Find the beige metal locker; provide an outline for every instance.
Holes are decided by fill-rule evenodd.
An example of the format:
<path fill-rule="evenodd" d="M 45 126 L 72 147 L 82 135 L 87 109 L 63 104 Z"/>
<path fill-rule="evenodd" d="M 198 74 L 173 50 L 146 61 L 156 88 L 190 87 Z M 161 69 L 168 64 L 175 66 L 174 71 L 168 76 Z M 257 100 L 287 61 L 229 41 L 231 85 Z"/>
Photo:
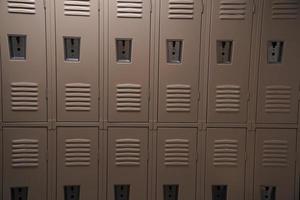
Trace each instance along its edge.
<path fill-rule="evenodd" d="M 47 154 L 47 129 L 43 128 L 4 128 L 3 155 L 4 161 L 3 172 L 3 199 L 8 200 L 22 200 L 47 199 L 46 195 L 47 185 L 47 160 L 46 162 Z"/>
<path fill-rule="evenodd" d="M 156 192 L 157 190 L 156 199 L 159 200 L 180 200 L 182 199 L 195 200 L 196 188 L 196 161 L 197 153 L 196 149 L 197 143 L 197 129 L 193 128 L 161 128 L 158 130 L 157 147 L 157 179 Z"/>
<path fill-rule="evenodd" d="M 56 48 L 57 96 L 57 117 L 58 121 L 98 121 L 98 112 L 99 105 L 98 101 L 99 89 L 98 76 L 99 64 L 98 60 L 99 54 L 99 34 L 98 27 L 99 22 L 98 11 L 98 0 L 55 0 L 56 10 Z"/>
<path fill-rule="evenodd" d="M 198 89 L 199 67 L 200 45 L 200 35 L 202 2 L 199 0 L 169 0 L 171 1 L 160 0 L 160 8 L 159 59 L 159 93 L 158 120 L 161 122 L 197 122 L 199 90 Z"/>
<path fill-rule="evenodd" d="M 108 131 L 108 172 L 107 199 L 110 200 L 147 200 L 147 182 L 148 180 L 147 176 L 148 162 L 148 128 L 110 128 Z"/>
<path fill-rule="evenodd" d="M 254 198 L 255 200 L 294 199 L 295 180 L 295 176 L 296 144 L 296 130 L 292 129 L 258 129 L 256 137 L 255 158 L 255 165 L 254 188 Z"/>
<path fill-rule="evenodd" d="M 231 200 L 244 199 L 245 179 L 245 166 L 246 144 L 246 129 L 240 128 L 210 128 L 207 130 L 206 149 L 206 155 L 205 200 L 224 200 L 228 199 Z"/>
<path fill-rule="evenodd" d="M 10 0 L 4 1 L 0 1 L 0 22 L 1 26 L 0 31 L 1 55 L 2 69 L 2 76 L 3 120 L 12 122 L 29 121 L 47 121 L 46 78 L 46 55 L 45 22 L 45 13 L 43 1 L 31 0 Z"/>
<path fill-rule="evenodd" d="M 207 112 L 208 122 L 220 122 L 245 123 L 247 119 L 248 82 L 249 78 L 250 53 L 251 45 L 252 18 L 253 0 L 214 0 L 212 5 L 211 30 L 210 38 L 209 79 L 208 83 L 209 87 L 208 98 L 208 110 Z"/>
<path fill-rule="evenodd" d="M 108 119 L 109 121 L 136 122 L 144 122 L 148 121 L 148 108 L 149 86 L 149 73 L 150 51 L 150 13 L 151 1 L 147 0 L 117 0 L 108 2 L 109 8 L 109 18 L 108 33 L 109 37 L 108 42 L 109 61 L 108 66 Z"/>
<path fill-rule="evenodd" d="M 297 0 L 269 0 L 264 2 L 263 13 L 262 34 L 260 50 L 259 73 L 258 99 L 257 110 L 257 121 L 260 123 L 297 123 L 299 83 L 300 65 L 299 49 L 300 37 L 300 2 Z"/>

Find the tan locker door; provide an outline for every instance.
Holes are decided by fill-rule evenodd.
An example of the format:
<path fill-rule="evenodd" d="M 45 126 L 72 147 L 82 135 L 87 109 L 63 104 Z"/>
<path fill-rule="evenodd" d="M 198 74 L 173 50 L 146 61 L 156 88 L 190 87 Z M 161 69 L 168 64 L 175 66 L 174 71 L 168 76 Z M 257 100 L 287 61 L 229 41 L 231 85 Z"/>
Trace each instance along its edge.
<path fill-rule="evenodd" d="M 19 121 L 47 121 L 46 83 L 46 50 L 45 27 L 45 11 L 43 1 L 34 0 L 30 1 L 24 0 L 17 1 L 9 0 L 6 1 L 2 0 L 0 3 L 0 22 L 1 26 L 0 31 L 2 73 L 3 120 L 16 122 Z"/>
<path fill-rule="evenodd" d="M 260 51 L 259 76 L 258 98 L 257 111 L 257 121 L 260 123 L 297 123 L 298 103 L 300 64 L 299 50 L 300 36 L 300 1 L 284 0 L 270 0 L 264 1 L 263 14 L 262 37 Z M 282 50 L 280 50 L 280 45 L 278 46 L 273 42 L 282 42 Z M 279 56 L 279 60 L 275 59 Z"/>
<path fill-rule="evenodd" d="M 98 15 L 98 0 L 56 0 L 56 56 L 57 64 L 56 68 L 57 72 L 57 117 L 58 121 L 98 121 L 98 99 L 99 87 L 98 78 L 99 64 L 98 60 L 99 44 L 98 26 L 99 22 Z M 72 42 L 67 42 L 69 38 Z M 67 46 L 68 51 L 64 51 Z"/>
<path fill-rule="evenodd" d="M 4 162 L 3 171 L 3 187 L 3 199 L 8 200 L 12 200 L 13 197 L 20 197 L 22 193 L 27 193 L 27 200 L 46 199 L 47 181 L 47 163 L 46 159 L 47 145 L 47 129 L 43 128 L 4 128 L 3 153 Z M 27 192 L 23 191 L 27 189 Z"/>
<path fill-rule="evenodd" d="M 196 188 L 196 156 L 197 129 L 193 128 L 161 128 L 158 130 L 157 151 L 157 193 L 156 200 L 168 200 L 163 197 L 169 195 L 178 196 L 178 199 L 182 199 L 195 200 Z M 172 187 L 177 186 L 177 195 L 176 194 L 176 189 L 172 189 Z"/>

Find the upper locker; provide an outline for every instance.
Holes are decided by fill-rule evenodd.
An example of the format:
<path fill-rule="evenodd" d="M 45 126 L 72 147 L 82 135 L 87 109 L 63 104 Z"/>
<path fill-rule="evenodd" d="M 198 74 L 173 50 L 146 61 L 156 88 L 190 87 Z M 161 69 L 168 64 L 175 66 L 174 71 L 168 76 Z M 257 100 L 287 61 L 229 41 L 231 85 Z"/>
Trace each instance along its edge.
<path fill-rule="evenodd" d="M 260 123 L 297 123 L 298 103 L 299 78 L 300 70 L 299 66 L 300 64 L 299 50 L 300 38 L 300 0 L 273 0 L 271 1 L 264 1 L 263 13 L 262 36 L 260 50 L 259 77 L 258 95 L 257 114 L 257 121 Z"/>
<path fill-rule="evenodd" d="M 159 35 L 160 39 L 159 50 L 159 99 L 158 118 L 159 122 L 197 122 L 198 106 L 198 87 L 199 67 L 200 45 L 201 10 L 202 9 L 200 0 L 168 0 L 170 1 L 162 0 L 160 7 L 160 31 Z"/>
<path fill-rule="evenodd" d="M 99 45 L 98 36 L 98 0 L 56 0 L 56 46 L 57 64 L 56 68 L 57 74 L 57 121 L 98 121 L 98 76 L 98 49 Z"/>
<path fill-rule="evenodd" d="M 0 22 L 1 26 L 0 31 L 1 55 L 2 66 L 3 110 L 3 121 L 47 121 L 46 78 L 46 59 L 45 26 L 45 13 L 43 1 L 29 0 L 0 0 Z"/>
<path fill-rule="evenodd" d="M 213 0 L 211 27 L 209 71 L 208 94 L 208 122 L 220 122 L 245 123 L 247 119 L 247 104 L 249 71 L 252 23 L 253 0 Z"/>
<path fill-rule="evenodd" d="M 114 0 L 109 2 L 109 52 L 108 75 L 109 94 L 108 97 L 108 121 L 139 122 L 144 122 L 148 121 L 148 108 L 149 86 L 149 76 L 150 30 L 150 0 Z"/>

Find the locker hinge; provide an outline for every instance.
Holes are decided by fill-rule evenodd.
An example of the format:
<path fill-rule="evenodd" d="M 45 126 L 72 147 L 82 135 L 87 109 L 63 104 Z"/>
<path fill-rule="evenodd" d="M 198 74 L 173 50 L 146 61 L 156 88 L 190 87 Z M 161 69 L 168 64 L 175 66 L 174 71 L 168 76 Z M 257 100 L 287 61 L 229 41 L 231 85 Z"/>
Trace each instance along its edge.
<path fill-rule="evenodd" d="M 203 0 L 201 0 L 201 14 L 205 13 L 204 12 L 204 4 Z"/>
<path fill-rule="evenodd" d="M 200 97 L 201 95 L 200 91 L 198 91 L 197 98 L 198 101 L 200 101 Z"/>
<path fill-rule="evenodd" d="M 47 163 L 48 161 L 48 152 L 47 150 L 45 154 L 46 154 L 45 157 Z"/>
<path fill-rule="evenodd" d="M 46 0 L 43 0 L 43 4 L 45 10 L 46 8 Z"/>
<path fill-rule="evenodd" d="M 256 7 L 255 0 L 253 0 L 252 13 L 254 14 L 256 11 Z"/>
<path fill-rule="evenodd" d="M 151 95 L 150 92 L 150 88 L 148 94 L 148 95 L 147 99 L 148 97 L 148 103 L 150 100 Z"/>
<path fill-rule="evenodd" d="M 250 101 L 251 95 L 249 91 L 247 94 L 247 101 Z"/>
<path fill-rule="evenodd" d="M 153 8 L 152 4 L 152 0 L 150 0 L 150 13 L 152 13 L 152 6 Z"/>
<path fill-rule="evenodd" d="M 247 152 L 244 153 L 245 163 L 247 160 Z"/>
<path fill-rule="evenodd" d="M 48 101 L 48 87 L 47 89 L 46 87 L 45 92 L 46 101 Z"/>

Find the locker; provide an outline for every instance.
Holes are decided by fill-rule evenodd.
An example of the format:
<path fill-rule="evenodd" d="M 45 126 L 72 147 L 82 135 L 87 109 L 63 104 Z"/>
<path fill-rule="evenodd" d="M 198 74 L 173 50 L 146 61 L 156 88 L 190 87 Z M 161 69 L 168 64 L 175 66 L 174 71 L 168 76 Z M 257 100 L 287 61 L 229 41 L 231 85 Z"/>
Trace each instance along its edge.
<path fill-rule="evenodd" d="M 177 200 L 184 199 L 195 200 L 196 188 L 196 160 L 197 152 L 196 154 L 197 129 L 193 128 L 161 128 L 158 130 L 157 147 L 157 183 L 156 188 L 157 192 L 156 200 Z"/>
<path fill-rule="evenodd" d="M 297 123 L 298 105 L 299 79 L 300 69 L 299 71 L 300 58 L 298 55 L 300 39 L 299 37 L 300 31 L 300 8 L 299 10 L 300 2 L 298 1 L 284 0 L 274 0 L 270 1 L 264 1 L 262 25 L 262 32 L 260 48 L 259 71 L 257 114 L 257 123 Z"/>
<path fill-rule="evenodd" d="M 225 0 L 214 0 L 212 6 L 212 11 L 210 33 L 210 46 L 208 88 L 208 109 L 207 114 L 208 122 L 220 122 L 241 123 L 245 123 L 247 119 L 248 82 L 249 78 L 250 53 L 251 47 L 252 16 L 253 2 L 252 0 L 239 0 L 235 1 Z"/>
<path fill-rule="evenodd" d="M 78 127 L 74 128 L 68 127 L 59 127 L 57 130 L 57 200 L 73 200 L 98 199 L 98 178 L 103 179 L 98 176 L 98 128 L 94 127 Z"/>
<path fill-rule="evenodd" d="M 158 111 L 158 118 L 159 122 L 196 122 L 197 120 L 199 91 L 198 90 L 200 43 L 201 11 L 202 8 L 201 1 L 187 0 L 177 0 L 163 1 L 160 1 L 160 10 L 159 55 L 159 78 Z"/>
<path fill-rule="evenodd" d="M 47 187 L 47 164 L 46 160 L 47 144 L 47 129 L 43 128 L 4 128 L 3 151 L 3 199 L 8 200 L 20 200 L 43 199 L 47 199 L 46 193 Z"/>
<path fill-rule="evenodd" d="M 57 121 L 98 121 L 99 105 L 98 101 L 99 91 L 99 76 L 98 72 L 99 64 L 98 60 L 99 54 L 99 33 L 98 29 L 99 25 L 98 12 L 98 0 L 63 0 L 56 0 L 56 17 L 56 64 L 57 98 Z"/>
<path fill-rule="evenodd" d="M 150 6 L 151 2 L 147 0 L 119 0 L 117 1 L 109 1 L 109 19 L 108 31 L 109 35 L 108 42 L 108 52 L 109 56 L 108 67 L 108 120 L 114 122 L 144 122 L 148 121 L 148 107 L 149 85 L 150 39 Z"/>
<path fill-rule="evenodd" d="M 147 174 L 148 166 L 148 162 L 147 158 L 148 154 L 148 128 L 110 128 L 108 131 L 108 183 L 107 188 L 108 200 L 134 200 L 147 199 L 147 183 L 148 179 Z"/>
<path fill-rule="evenodd" d="M 246 139 L 246 129 L 240 128 L 210 128 L 207 130 L 206 149 L 206 161 L 205 200 L 219 200 L 244 199 L 245 165 Z"/>
<path fill-rule="evenodd" d="M 296 130 L 292 129 L 258 129 L 257 132 L 256 139 L 255 156 L 254 197 L 255 200 L 261 200 L 290 199 L 294 199 L 295 179 L 295 174 L 296 166 L 295 168 L 296 150 Z"/>
<path fill-rule="evenodd" d="M 3 120 L 8 122 L 43 121 L 47 121 L 47 109 L 46 90 L 47 86 L 46 77 L 46 59 L 45 26 L 45 13 L 43 1 L 31 0 L 33 1 L 23 0 L 18 1 L 10 0 L 0 2 L 0 22 L 1 26 L 0 33 L 1 52 L 2 72 L 2 76 Z"/>

